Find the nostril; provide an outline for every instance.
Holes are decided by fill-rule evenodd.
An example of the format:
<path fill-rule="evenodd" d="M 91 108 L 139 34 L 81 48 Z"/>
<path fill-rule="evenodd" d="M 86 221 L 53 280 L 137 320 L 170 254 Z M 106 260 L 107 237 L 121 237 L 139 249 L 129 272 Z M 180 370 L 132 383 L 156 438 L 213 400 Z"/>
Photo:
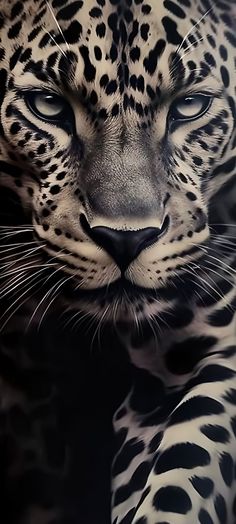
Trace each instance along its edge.
<path fill-rule="evenodd" d="M 156 242 L 166 231 L 169 225 L 169 219 L 167 216 L 164 221 L 161 228 L 152 227 L 136 230 L 118 230 L 103 226 L 96 226 L 91 228 L 87 220 L 84 215 L 81 215 L 80 222 L 83 229 L 96 244 L 104 248 L 106 252 L 110 255 L 120 268 L 124 272 L 130 264 L 140 253 L 142 251 Z"/>

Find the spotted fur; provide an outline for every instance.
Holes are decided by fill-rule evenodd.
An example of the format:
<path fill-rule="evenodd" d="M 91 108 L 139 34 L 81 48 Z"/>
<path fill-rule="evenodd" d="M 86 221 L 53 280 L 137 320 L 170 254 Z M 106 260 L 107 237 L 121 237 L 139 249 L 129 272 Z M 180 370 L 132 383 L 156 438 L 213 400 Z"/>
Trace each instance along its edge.
<path fill-rule="evenodd" d="M 65 311 L 77 327 L 86 316 L 98 319 L 98 328 L 104 322 L 113 322 L 129 352 L 134 371 L 133 387 L 114 417 L 117 446 L 112 468 L 112 524 L 119 524 L 217 524 L 234 524 L 236 520 L 236 437 L 235 244 L 236 92 L 236 14 L 233 0 L 162 0 L 157 4 L 156 0 L 32 0 L 4 2 L 0 0 L 0 116 L 1 252 L 2 260 L 0 297 L 2 345 L 2 408 L 4 442 L 13 440 L 17 450 L 15 463 L 6 464 L 7 486 L 12 497 L 14 479 L 37 478 L 52 470 L 37 450 L 38 440 L 43 447 L 44 431 L 38 429 L 38 417 L 32 415 L 36 407 L 24 385 L 29 369 L 37 373 L 38 363 L 32 354 L 32 343 L 49 310 Z M 9 523 L 19 524 L 68 522 L 73 518 L 67 508 L 55 507 L 52 493 L 38 499 L 36 489 L 33 496 L 19 504 L 18 516 L 8 516 Z M 23 439 L 9 430 L 9 414 L 14 409 L 27 422 L 31 413 L 32 425 Z M 194 118 L 182 118 L 180 108 L 192 97 L 201 108 Z M 41 404 L 51 406 L 54 391 L 49 387 L 50 393 L 39 395 Z M 16 332 L 22 348 L 21 359 L 15 355 Z M 42 94 L 53 97 L 43 117 L 45 103 Z M 59 467 L 62 479 L 67 467 L 65 456 Z M 124 247 L 121 255 L 118 246 L 121 239 Z M 31 466 L 25 465 L 26 450 Z M 131 253 L 138 241 L 139 249 Z M 15 372 L 18 380 L 10 381 Z"/>

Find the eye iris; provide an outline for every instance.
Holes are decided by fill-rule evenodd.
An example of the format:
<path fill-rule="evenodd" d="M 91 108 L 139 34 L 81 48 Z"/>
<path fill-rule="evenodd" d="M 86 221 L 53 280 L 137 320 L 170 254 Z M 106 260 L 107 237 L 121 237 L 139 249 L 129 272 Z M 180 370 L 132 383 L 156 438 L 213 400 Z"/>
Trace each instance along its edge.
<path fill-rule="evenodd" d="M 204 106 L 203 101 L 199 98 L 187 97 L 189 98 L 186 98 L 177 105 L 177 109 L 179 113 L 185 117 L 192 117 L 199 114 L 203 108 Z"/>
<path fill-rule="evenodd" d="M 35 101 L 34 99 L 35 107 L 39 113 L 48 117 L 58 116 L 62 111 L 63 109 L 63 103 L 53 95 L 46 95 L 40 94 L 35 96 Z"/>

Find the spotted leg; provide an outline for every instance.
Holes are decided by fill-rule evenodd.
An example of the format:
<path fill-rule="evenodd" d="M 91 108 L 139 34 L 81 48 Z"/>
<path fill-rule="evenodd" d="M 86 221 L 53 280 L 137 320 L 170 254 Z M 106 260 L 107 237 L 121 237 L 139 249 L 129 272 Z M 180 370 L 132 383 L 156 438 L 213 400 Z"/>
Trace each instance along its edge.
<path fill-rule="evenodd" d="M 135 396 L 140 396 L 140 389 L 135 386 L 131 394 L 117 414 L 115 420 L 119 449 L 113 464 L 114 485 L 113 502 L 113 524 L 188 524 L 192 522 L 202 524 L 233 524 L 236 519 L 236 482 L 235 478 L 236 450 L 236 347 L 223 347 L 223 343 L 199 364 L 183 388 L 165 392 L 164 396 L 159 380 L 153 380 L 153 406 L 156 401 L 156 407 L 148 414 L 137 410 L 137 404 L 141 402 Z"/>

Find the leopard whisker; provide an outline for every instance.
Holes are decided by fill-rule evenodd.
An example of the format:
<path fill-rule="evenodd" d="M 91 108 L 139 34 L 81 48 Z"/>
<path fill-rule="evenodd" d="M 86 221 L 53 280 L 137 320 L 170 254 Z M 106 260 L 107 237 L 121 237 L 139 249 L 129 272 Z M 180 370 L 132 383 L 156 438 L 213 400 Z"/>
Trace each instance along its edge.
<path fill-rule="evenodd" d="M 196 277 L 197 275 L 198 280 L 199 280 L 211 289 L 226 305 L 226 307 L 229 307 L 229 305 L 225 299 L 224 295 L 218 291 L 206 280 L 200 275 L 193 272 L 194 271 L 190 271 L 191 269 L 191 268 L 188 264 L 188 270 L 187 268 L 185 269 L 187 272 L 191 272 L 192 275 Z M 203 288 L 204 293 L 207 292 L 214 300 L 214 295 L 213 295 L 205 288 L 201 286 L 202 290 Z M 195 285 L 199 285 L 199 281 L 195 281 Z M 209 278 L 209 275 L 204 271 L 205 275 L 206 273 L 208 278 Z"/>
<path fill-rule="evenodd" d="M 179 53 L 183 46 L 184 42 L 188 39 L 189 35 L 193 33 L 194 29 L 198 28 L 199 24 L 203 21 L 214 8 L 214 6 L 213 6 L 209 8 L 198 20 L 188 31 L 184 37 L 182 41 L 175 52 L 175 54 L 179 54 Z"/>
<path fill-rule="evenodd" d="M 40 282 L 44 280 L 44 277 L 35 281 L 35 283 L 27 288 L 7 309 L 0 318 L 0 322 L 3 320 L 7 313 L 11 311 L 13 308 L 13 311 L 10 314 L 2 325 L 0 325 L 0 332 L 2 332 L 11 319 L 17 312 L 20 308 L 21 307 L 38 292 L 38 288 L 33 294 L 28 295 L 30 291 L 40 284 Z M 25 299 L 21 303 L 21 299 L 27 295 Z M 16 305 L 18 306 L 14 309 L 14 307 Z"/>
<path fill-rule="evenodd" d="M 50 301 L 43 313 L 41 317 L 40 321 L 38 325 L 38 331 L 39 331 L 42 325 L 44 319 L 47 313 L 51 306 L 57 298 L 58 297 L 60 288 L 73 278 L 74 277 L 70 275 L 69 277 L 64 277 L 58 282 L 60 283 L 55 284 L 45 296 L 43 301 L 48 297 L 53 294 L 53 296 Z"/>
<path fill-rule="evenodd" d="M 45 33 L 49 35 L 50 38 L 54 43 L 59 50 L 62 55 L 67 59 L 67 56 L 65 52 L 64 51 L 56 41 L 52 34 L 48 31 L 44 28 L 46 27 L 42 27 L 42 29 Z"/>
<path fill-rule="evenodd" d="M 51 294 L 51 293 L 54 288 L 58 283 L 56 283 L 44 296 L 37 305 L 34 311 L 31 316 L 27 325 L 27 329 L 29 328 L 32 321 L 40 307 L 44 301 L 47 297 L 47 296 Z M 52 272 L 48 278 L 44 281 L 44 285 L 52 278 L 56 275 L 55 274 L 59 271 L 58 267 L 56 270 Z M 61 279 L 64 280 L 64 279 L 65 278 Z"/>
<path fill-rule="evenodd" d="M 48 0 L 46 0 L 46 4 L 56 25 L 66 45 L 68 50 L 70 50 L 70 48 L 68 42 L 67 42 L 63 32 L 57 20 L 52 8 L 49 3 Z"/>

